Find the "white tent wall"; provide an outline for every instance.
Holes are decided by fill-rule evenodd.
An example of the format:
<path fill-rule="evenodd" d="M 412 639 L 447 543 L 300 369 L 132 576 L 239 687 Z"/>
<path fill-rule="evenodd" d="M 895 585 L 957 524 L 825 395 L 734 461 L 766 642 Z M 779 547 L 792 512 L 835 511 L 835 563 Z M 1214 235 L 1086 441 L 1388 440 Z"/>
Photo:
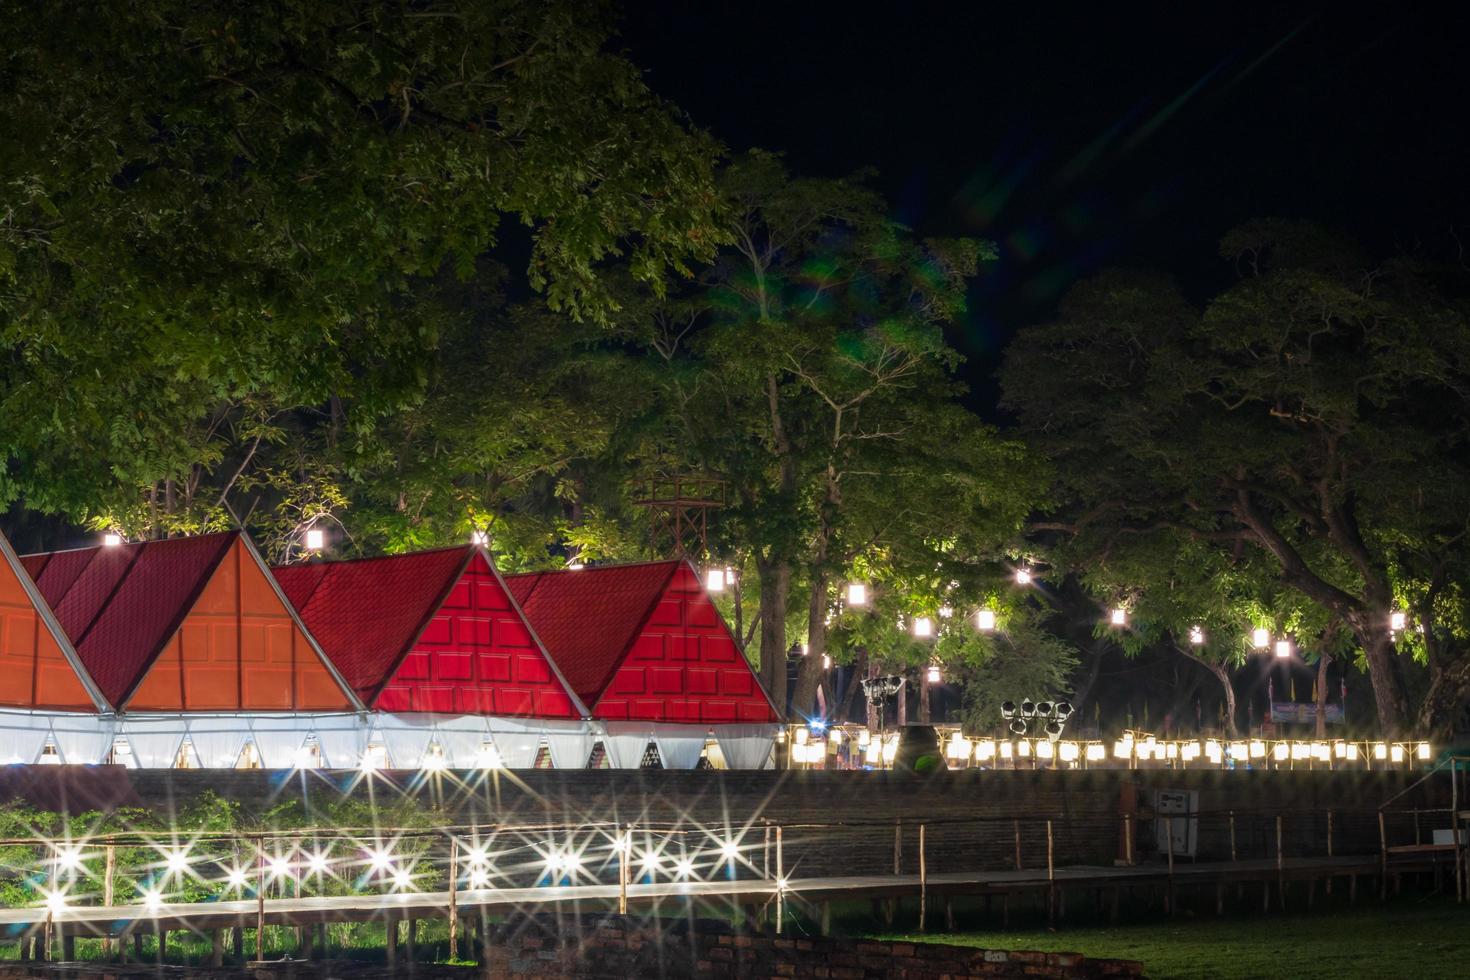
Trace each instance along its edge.
<path fill-rule="evenodd" d="M 712 729 L 715 739 L 719 744 L 729 769 L 762 769 L 770 767 L 772 752 L 779 730 L 779 725 L 741 724 L 737 725 L 714 725 Z"/>
<path fill-rule="evenodd" d="M 488 719 L 496 748 L 506 769 L 533 769 L 545 723 L 539 720 L 492 717 Z"/>
<path fill-rule="evenodd" d="M 53 716 L 49 714 L 22 712 L 0 712 L 0 764 L 32 764 L 38 760 L 52 731 Z"/>
<path fill-rule="evenodd" d="M 225 716 L 221 717 L 192 717 L 187 720 L 188 735 L 199 765 L 205 768 L 219 769 L 232 768 L 237 765 L 245 744 L 251 739 L 248 724 L 237 717 Z"/>
<path fill-rule="evenodd" d="M 542 732 L 550 751 L 554 767 L 560 769 L 581 769 L 586 767 L 596 736 L 586 723 L 578 721 L 554 722 L 543 722 Z"/>
<path fill-rule="evenodd" d="M 609 756 L 609 761 L 612 768 L 627 769 L 638 769 L 641 765 L 642 759 L 649 742 L 654 740 L 655 724 L 650 722 L 607 722 L 604 726 L 606 733 L 604 744 Z"/>
<path fill-rule="evenodd" d="M 106 716 L 57 714 L 52 716 L 52 738 L 56 745 L 63 763 L 77 765 L 96 764 L 104 761 L 112 749 L 115 731 L 114 719 Z"/>
<path fill-rule="evenodd" d="M 685 725 L 666 723 L 655 723 L 653 733 L 665 769 L 687 770 L 696 768 L 709 735 L 709 727 L 705 725 Z"/>
<path fill-rule="evenodd" d="M 378 715 L 376 727 L 383 737 L 392 767 L 399 769 L 417 769 L 424 759 L 435 733 L 433 715 L 399 715 L 383 713 Z"/>
<path fill-rule="evenodd" d="M 435 727 L 435 737 L 448 760 L 451 767 L 459 769 L 472 769 L 479 765 L 484 744 L 491 739 L 487 719 L 482 716 L 466 715 L 439 717 Z"/>
<path fill-rule="evenodd" d="M 176 763 L 186 732 L 186 722 L 182 716 L 158 718 L 146 718 L 125 716 L 121 721 L 120 732 L 126 739 L 132 754 L 139 768 L 172 768 Z"/>

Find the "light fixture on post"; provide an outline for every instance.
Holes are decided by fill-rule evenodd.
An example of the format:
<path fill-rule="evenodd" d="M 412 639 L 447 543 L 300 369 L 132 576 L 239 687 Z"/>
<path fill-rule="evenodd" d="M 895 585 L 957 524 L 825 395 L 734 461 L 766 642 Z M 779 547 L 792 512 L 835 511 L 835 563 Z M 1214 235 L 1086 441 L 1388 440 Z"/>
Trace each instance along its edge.
<path fill-rule="evenodd" d="M 848 582 L 846 589 L 846 602 L 849 607 L 858 608 L 866 607 L 868 603 L 868 592 L 867 585 L 862 582 Z"/>
<path fill-rule="evenodd" d="M 1289 638 L 1283 638 L 1276 641 L 1274 648 L 1275 656 L 1279 659 L 1289 658 L 1292 653 L 1292 644 Z"/>
<path fill-rule="evenodd" d="M 996 615 L 994 611 L 987 608 L 981 609 L 976 613 L 976 626 L 979 631 L 984 632 L 989 632 L 994 630 L 996 626 Z"/>
<path fill-rule="evenodd" d="M 914 618 L 913 629 L 913 635 L 918 638 L 930 638 L 933 634 L 933 622 L 929 617 L 923 616 Z"/>
<path fill-rule="evenodd" d="M 1127 625 L 1127 610 L 1120 606 L 1112 609 L 1110 617 L 1110 622 L 1113 627 L 1122 627 Z"/>
<path fill-rule="evenodd" d="M 1189 635 L 1189 640 L 1190 644 L 1196 646 L 1203 645 L 1205 641 L 1205 637 L 1202 627 L 1198 625 L 1190 626 Z"/>
<path fill-rule="evenodd" d="M 304 547 L 309 551 L 319 552 L 325 549 L 325 532 L 320 528 L 313 527 L 306 530 L 304 536 Z"/>
<path fill-rule="evenodd" d="M 1251 638 L 1252 646 L 1258 649 L 1264 649 L 1270 644 L 1270 632 L 1266 628 L 1260 627 L 1256 627 L 1251 634 Z"/>

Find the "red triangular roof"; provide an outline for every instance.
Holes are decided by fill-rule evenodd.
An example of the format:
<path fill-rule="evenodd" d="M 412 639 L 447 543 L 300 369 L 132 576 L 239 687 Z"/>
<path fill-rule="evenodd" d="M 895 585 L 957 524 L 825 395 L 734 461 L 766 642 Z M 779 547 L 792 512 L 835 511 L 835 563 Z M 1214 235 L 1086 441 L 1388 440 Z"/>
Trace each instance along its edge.
<path fill-rule="evenodd" d="M 4 535 L 0 533 L 0 707 L 73 711 L 105 710 L 107 705 L 51 611 Z"/>
<path fill-rule="evenodd" d="M 507 581 L 530 622 L 581 699 L 592 708 L 592 717 L 605 720 L 629 719 L 691 723 L 774 722 L 780 718 L 693 568 L 685 561 L 666 561 L 510 576 Z"/>
<path fill-rule="evenodd" d="M 495 567 L 480 547 L 461 547 L 375 558 L 279 567 L 273 573 L 307 625 L 366 705 L 384 710 L 577 718 L 584 712 L 521 614 Z"/>
<path fill-rule="evenodd" d="M 518 604 L 580 699 L 589 706 L 595 706 L 641 626 L 646 621 L 680 564 L 676 560 L 507 576 L 506 581 Z"/>
<path fill-rule="evenodd" d="M 115 709 L 127 708 L 141 691 L 141 710 L 342 710 L 357 707 L 261 565 L 258 555 L 238 530 L 213 534 L 26 556 L 21 559 L 105 700 Z"/>

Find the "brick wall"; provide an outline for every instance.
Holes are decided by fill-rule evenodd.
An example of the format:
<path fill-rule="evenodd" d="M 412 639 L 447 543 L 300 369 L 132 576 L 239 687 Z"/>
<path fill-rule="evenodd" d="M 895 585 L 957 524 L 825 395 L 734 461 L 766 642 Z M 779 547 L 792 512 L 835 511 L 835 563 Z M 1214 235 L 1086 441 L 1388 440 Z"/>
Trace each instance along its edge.
<path fill-rule="evenodd" d="M 723 923 L 704 920 L 652 920 L 612 916 L 600 918 L 582 917 L 579 929 L 565 919 L 538 916 L 513 922 L 492 936 L 485 962 L 487 974 L 528 979 L 574 977 L 596 980 L 626 980 L 633 977 L 796 977 L 860 980 L 895 977 L 918 980 L 958 977 L 1011 978 L 1117 978 L 1142 976 L 1143 964 L 1133 961 L 1091 959 L 1080 954 L 990 950 L 956 946 L 736 933 Z"/>

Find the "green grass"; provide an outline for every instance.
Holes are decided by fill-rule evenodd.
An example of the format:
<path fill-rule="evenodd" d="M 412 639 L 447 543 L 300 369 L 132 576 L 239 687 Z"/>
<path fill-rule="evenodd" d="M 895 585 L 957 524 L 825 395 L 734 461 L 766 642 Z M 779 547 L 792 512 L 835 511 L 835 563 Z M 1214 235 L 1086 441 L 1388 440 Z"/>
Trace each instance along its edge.
<path fill-rule="evenodd" d="M 1470 969 L 1470 908 L 1442 898 L 1405 899 L 1384 905 L 1372 902 L 1311 912 L 1245 916 L 1186 916 L 1118 926 L 1080 925 L 1051 932 L 1033 923 L 1008 931 L 979 930 L 924 934 L 868 930 L 874 937 L 948 943 L 986 948 L 1082 953 L 1086 956 L 1142 960 L 1148 977 L 1193 980 L 1236 978 L 1372 978 L 1465 976 Z"/>

